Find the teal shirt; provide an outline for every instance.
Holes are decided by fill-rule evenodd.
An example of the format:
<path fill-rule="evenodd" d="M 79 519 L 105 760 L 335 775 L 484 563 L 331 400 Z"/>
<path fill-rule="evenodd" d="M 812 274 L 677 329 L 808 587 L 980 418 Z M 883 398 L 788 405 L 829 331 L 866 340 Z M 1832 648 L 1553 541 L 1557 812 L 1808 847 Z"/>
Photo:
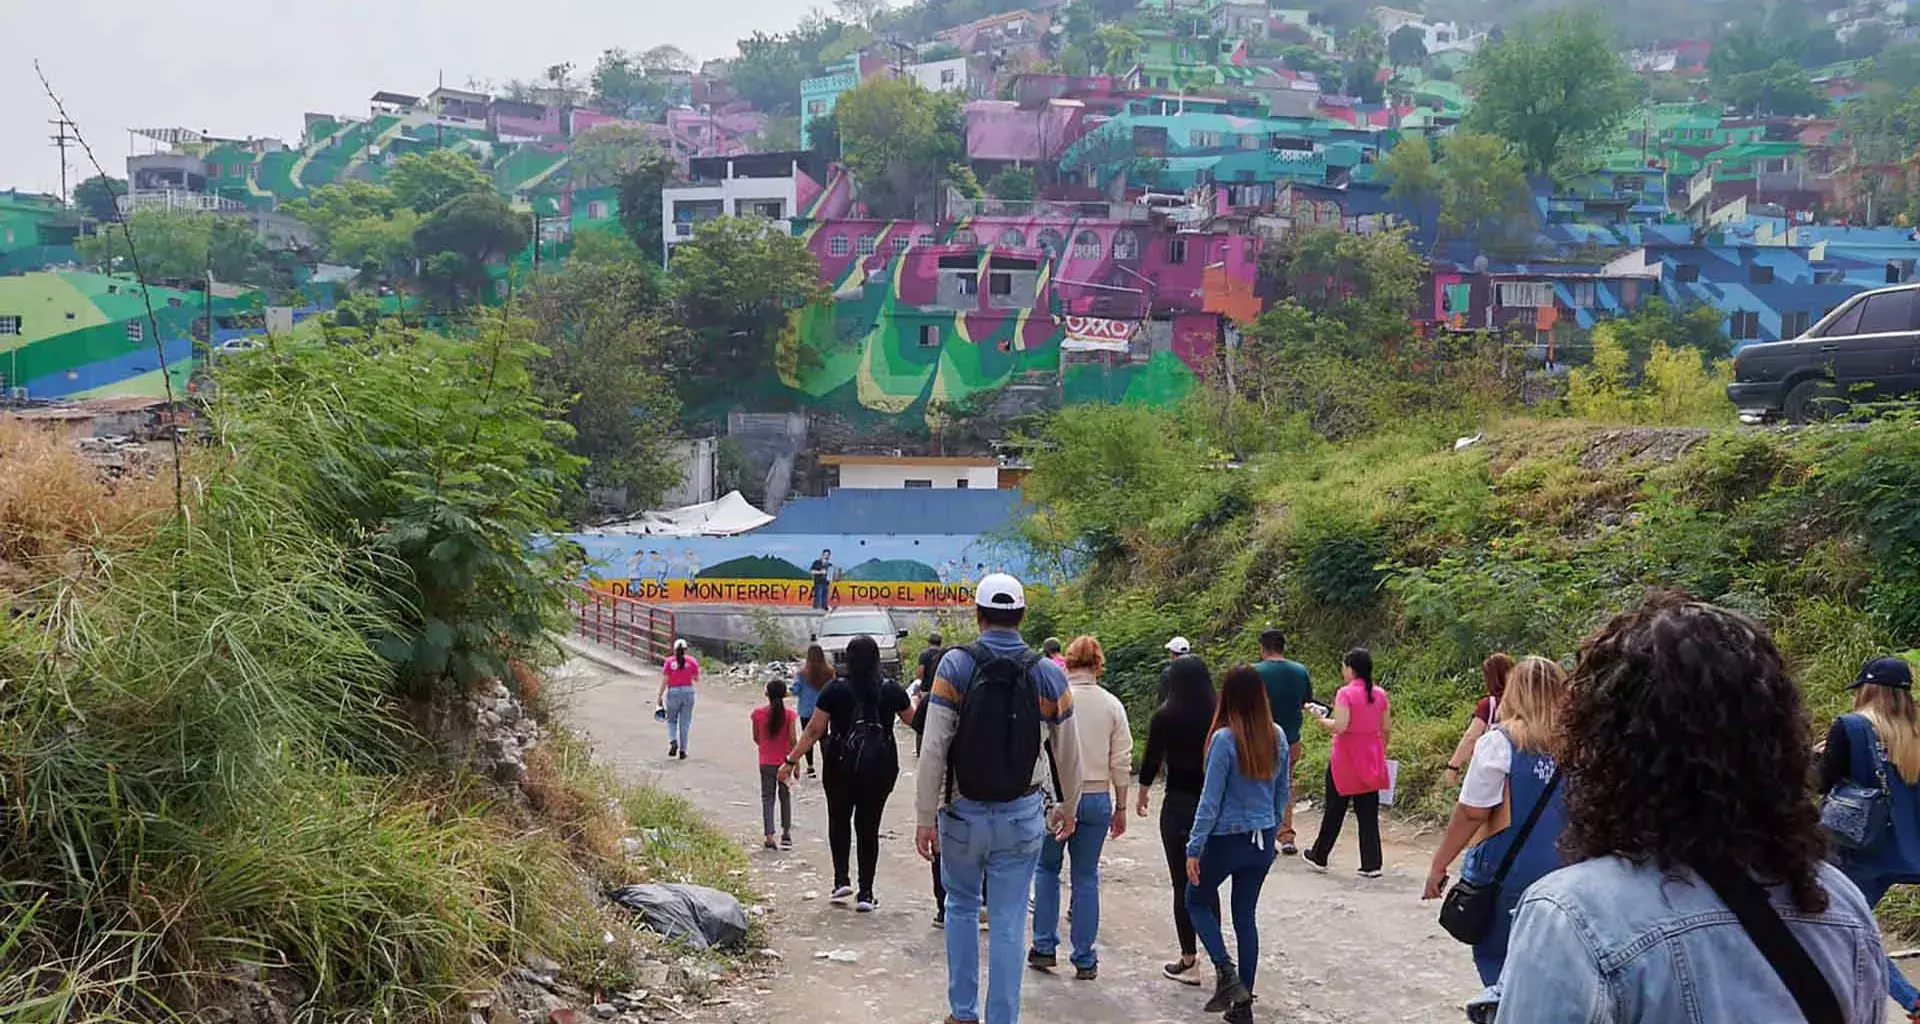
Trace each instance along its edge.
<path fill-rule="evenodd" d="M 1254 668 L 1262 678 L 1271 707 L 1274 723 L 1282 729 L 1289 745 L 1300 742 L 1303 719 L 1303 706 L 1313 698 L 1309 672 L 1303 664 L 1289 660 L 1273 660 L 1263 659 L 1255 664 Z"/>

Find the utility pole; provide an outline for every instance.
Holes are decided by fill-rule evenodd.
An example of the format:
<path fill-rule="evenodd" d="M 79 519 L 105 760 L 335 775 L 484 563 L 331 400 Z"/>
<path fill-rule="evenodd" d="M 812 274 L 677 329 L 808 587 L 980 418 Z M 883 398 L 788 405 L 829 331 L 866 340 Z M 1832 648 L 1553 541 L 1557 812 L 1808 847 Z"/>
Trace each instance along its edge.
<path fill-rule="evenodd" d="M 78 141 L 76 136 L 69 134 L 69 130 L 76 127 L 72 121 L 64 118 L 50 119 L 48 123 L 56 128 L 56 133 L 50 137 L 53 144 L 59 153 L 60 167 L 60 198 L 63 204 L 67 202 L 68 192 L 67 160 L 66 156 L 68 145 Z"/>

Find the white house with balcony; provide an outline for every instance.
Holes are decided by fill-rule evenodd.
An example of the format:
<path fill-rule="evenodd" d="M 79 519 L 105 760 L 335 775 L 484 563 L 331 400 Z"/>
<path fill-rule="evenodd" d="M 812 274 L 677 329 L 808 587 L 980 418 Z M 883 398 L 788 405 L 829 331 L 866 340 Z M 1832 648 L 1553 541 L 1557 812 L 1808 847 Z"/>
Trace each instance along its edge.
<path fill-rule="evenodd" d="M 790 234 L 792 219 L 801 213 L 801 204 L 820 194 L 821 187 L 807 169 L 814 156 L 800 151 L 691 159 L 689 163 L 690 183 L 662 189 L 662 225 L 667 255 L 678 244 L 692 238 L 700 223 L 726 216 L 766 220 L 769 229 Z"/>
<path fill-rule="evenodd" d="M 966 99 L 979 99 L 984 97 L 988 84 L 987 76 L 975 67 L 975 61 L 963 57 L 904 65 L 903 74 L 930 92 L 956 92 Z"/>

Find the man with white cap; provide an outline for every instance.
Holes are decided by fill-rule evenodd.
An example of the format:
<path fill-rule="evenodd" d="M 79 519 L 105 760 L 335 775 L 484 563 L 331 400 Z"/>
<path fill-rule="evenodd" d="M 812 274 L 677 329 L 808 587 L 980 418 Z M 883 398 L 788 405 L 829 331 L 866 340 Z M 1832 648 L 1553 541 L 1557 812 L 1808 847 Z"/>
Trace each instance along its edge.
<path fill-rule="evenodd" d="M 1073 832 L 1082 783 L 1078 737 L 1072 717 L 1072 694 L 1063 670 L 1027 646 L 1018 631 L 1026 609 L 1023 585 L 1011 575 L 993 572 L 975 587 L 979 641 L 945 653 L 933 677 L 917 782 L 917 849 L 927 860 L 940 853 L 948 920 L 971 921 L 977 913 L 984 881 L 988 900 L 988 987 L 983 1024 L 1018 1024 L 1027 942 L 1028 899 L 1044 838 L 1050 832 L 1062 842 Z M 981 1024 L 979 936 L 970 927 L 946 929 L 949 1013 L 945 1024 Z M 1042 751 L 1043 735 L 1050 737 L 1058 771 L 1051 773 Z M 1049 822 L 1046 809 L 1047 790 L 1059 797 Z"/>
<path fill-rule="evenodd" d="M 1185 636 L 1174 636 L 1164 647 L 1169 653 L 1169 663 L 1163 669 L 1159 679 L 1158 694 L 1158 704 L 1165 704 L 1168 696 L 1167 692 L 1172 662 L 1192 652 L 1192 644 Z"/>

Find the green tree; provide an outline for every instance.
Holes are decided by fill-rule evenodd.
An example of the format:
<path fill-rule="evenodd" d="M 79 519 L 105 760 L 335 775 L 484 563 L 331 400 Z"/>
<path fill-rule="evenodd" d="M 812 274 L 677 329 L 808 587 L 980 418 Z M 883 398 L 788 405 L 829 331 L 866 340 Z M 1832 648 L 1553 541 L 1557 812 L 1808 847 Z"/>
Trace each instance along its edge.
<path fill-rule="evenodd" d="M 333 234 L 343 225 L 370 219 L 381 220 L 387 218 L 403 206 L 391 187 L 355 179 L 317 187 L 304 196 L 290 200 L 282 205 L 282 211 L 296 218 L 312 230 L 315 239 L 324 249 L 331 245 Z"/>
<path fill-rule="evenodd" d="M 660 215 L 662 191 L 678 174 L 678 165 L 666 153 L 656 150 L 623 170 L 616 181 L 618 200 L 618 217 L 622 229 L 648 261 L 657 263 L 663 258 L 665 245 Z"/>
<path fill-rule="evenodd" d="M 133 250 L 129 249 L 124 230 L 117 226 L 80 239 L 78 246 L 82 259 L 103 270 L 130 273 L 134 270 L 133 251 L 138 251 L 140 269 L 149 280 L 201 281 L 210 271 L 216 281 L 235 284 L 264 285 L 271 281 L 270 256 L 245 218 L 210 214 L 144 210 L 135 212 L 124 226 L 132 232 Z"/>
<path fill-rule="evenodd" d="M 1897 163 L 1909 158 L 1920 144 L 1920 89 L 1876 88 L 1846 104 L 1841 111 L 1841 127 L 1862 162 L 1869 164 Z"/>
<path fill-rule="evenodd" d="M 1461 237 L 1488 238 L 1499 232 L 1516 233 L 1527 230 L 1532 201 L 1521 161 L 1500 138 L 1472 132 L 1456 132 L 1442 140 L 1439 170 L 1440 226 L 1444 232 Z"/>
<path fill-rule="evenodd" d="M 564 268 L 537 281 L 528 292 L 525 309 L 535 327 L 534 338 L 547 352 L 531 364 L 535 391 L 574 428 L 568 449 L 586 460 L 584 481 L 589 488 L 624 488 L 627 502 L 622 510 L 654 507 L 678 475 L 665 446 L 680 413 L 676 392 L 663 372 L 674 330 L 662 314 L 659 271 L 618 234 L 584 231 Z M 586 510 L 585 493 L 568 503 L 578 519 Z"/>
<path fill-rule="evenodd" d="M 476 161 L 465 154 L 445 149 L 406 154 L 394 161 L 383 182 L 398 204 L 422 214 L 430 214 L 457 197 L 493 191 L 491 183 Z"/>
<path fill-rule="evenodd" d="M 1828 107 L 1827 101 L 1806 71 L 1789 60 L 1783 59 L 1767 68 L 1718 76 L 1713 81 L 1714 96 L 1727 106 L 1742 113 L 1754 115 L 1802 116 L 1823 113 Z"/>
<path fill-rule="evenodd" d="M 1141 36 L 1126 25 L 1119 23 L 1102 23 L 1095 29 L 1092 42 L 1087 51 L 1091 65 L 1100 73 L 1108 75 L 1123 75 L 1137 63 L 1143 40 Z"/>
<path fill-rule="evenodd" d="M 626 174 L 664 159 L 671 160 L 643 126 L 629 124 L 609 123 L 596 126 L 576 136 L 569 149 L 568 172 L 570 182 L 577 187 L 600 187 L 616 185 Z"/>
<path fill-rule="evenodd" d="M 674 350 L 672 364 L 687 394 L 687 405 L 694 408 L 737 390 L 738 380 L 775 372 L 779 344 L 789 325 L 789 311 L 825 297 L 817 260 L 801 239 L 767 230 L 765 222 L 723 216 L 700 225 L 691 239 L 676 246 L 668 284 L 678 322 L 690 331 Z"/>
<path fill-rule="evenodd" d="M 1408 132 L 1380 163 L 1380 173 L 1388 185 L 1388 196 L 1406 203 L 1414 210 L 1418 226 L 1438 230 L 1442 184 L 1440 172 L 1433 156 L 1433 148 L 1427 137 Z"/>
<path fill-rule="evenodd" d="M 1378 103 L 1383 100 L 1385 91 L 1384 83 L 1380 79 L 1381 65 L 1371 59 L 1353 58 L 1346 64 L 1342 89 L 1347 96 L 1365 103 Z"/>
<path fill-rule="evenodd" d="M 116 197 L 127 193 L 127 181 L 102 175 L 96 175 L 79 182 L 73 189 L 71 200 L 73 205 L 87 216 L 102 223 L 119 219 Z"/>
<path fill-rule="evenodd" d="M 414 245 L 423 259 L 422 282 L 440 298 L 455 305 L 478 297 L 488 284 L 487 265 L 525 249 L 532 237 L 530 216 L 512 210 L 500 196 L 489 191 L 463 194 L 449 200 L 421 222 L 414 234 Z"/>
<path fill-rule="evenodd" d="M 1393 67 L 1410 67 L 1424 64 L 1428 56 L 1424 41 L 1424 34 L 1419 27 L 1409 24 L 1401 26 L 1388 36 L 1386 49 L 1388 61 Z"/>
<path fill-rule="evenodd" d="M 1295 233 L 1262 254 L 1262 271 L 1283 299 L 1290 299 L 1303 309 L 1342 325 L 1342 337 L 1327 339 L 1327 349 L 1360 359 L 1379 355 L 1409 335 L 1423 264 L 1399 232 L 1368 235 L 1347 234 L 1331 228 Z"/>
<path fill-rule="evenodd" d="M 1553 175 L 1583 170 L 1593 150 L 1605 141 L 1634 103 L 1637 90 L 1630 71 L 1616 53 L 1596 17 L 1586 12 L 1561 11 L 1524 22 L 1499 40 L 1483 45 L 1472 58 L 1471 79 L 1477 90 L 1465 127 L 1504 138 L 1522 158 L 1527 172 Z"/>
<path fill-rule="evenodd" d="M 623 117 L 654 117 L 664 110 L 670 91 L 670 81 L 664 68 L 650 67 L 646 55 L 633 53 L 619 48 L 604 50 L 589 78 L 594 106 L 605 113 Z"/>
<path fill-rule="evenodd" d="M 985 186 L 986 192 L 998 199 L 1010 201 L 1030 201 L 1034 199 L 1037 191 L 1035 176 L 1032 170 L 1026 168 L 1008 167 L 997 173 Z"/>
<path fill-rule="evenodd" d="M 1792 115 L 1821 112 L 1826 105 L 1804 70 L 1839 59 L 1839 45 L 1830 29 L 1814 20 L 1798 5 L 1775 3 L 1762 8 L 1750 8 L 1716 40 L 1708 60 L 1708 81 L 1714 97 L 1744 113 Z"/>
<path fill-rule="evenodd" d="M 877 217 L 902 218 L 931 213 L 940 188 L 965 162 L 965 130 L 958 95 L 929 92 L 909 78 L 876 78 L 842 94 L 833 111 L 843 160 L 860 186 L 862 199 Z"/>
<path fill-rule="evenodd" d="M 1317 50 L 1308 46 L 1296 44 L 1285 48 L 1280 59 L 1284 66 L 1297 72 L 1322 76 L 1332 76 L 1337 74 L 1339 70 L 1338 62 Z"/>

